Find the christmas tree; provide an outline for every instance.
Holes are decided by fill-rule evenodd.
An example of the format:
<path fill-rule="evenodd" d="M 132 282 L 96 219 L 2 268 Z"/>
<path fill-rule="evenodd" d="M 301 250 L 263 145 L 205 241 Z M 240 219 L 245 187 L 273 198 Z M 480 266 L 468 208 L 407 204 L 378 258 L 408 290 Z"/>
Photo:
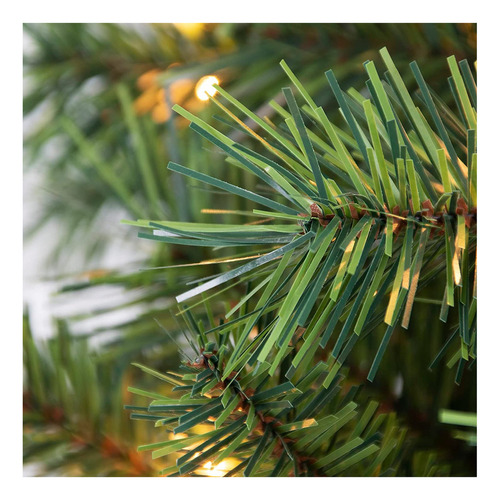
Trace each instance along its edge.
<path fill-rule="evenodd" d="M 65 475 L 338 476 L 475 475 L 476 241 L 476 87 L 473 74 L 474 50 L 468 43 L 474 28 L 461 25 L 314 25 L 303 31 L 300 25 L 226 25 L 194 27 L 153 26 L 155 42 L 114 25 L 32 25 L 26 27 L 43 49 L 32 62 L 32 77 L 46 82 L 27 96 L 26 112 L 45 101 L 57 81 L 64 91 L 53 96 L 57 121 L 27 139 L 26 146 L 33 158 L 49 140 L 64 140 L 65 147 L 45 173 L 58 191 L 81 202 L 69 204 L 57 196 L 42 219 L 58 218 L 65 229 L 57 254 L 97 222 L 104 237 L 84 250 L 88 256 L 104 247 L 113 227 L 101 224 L 99 207 L 111 203 L 122 208 L 127 223 L 137 227 L 148 248 L 139 267 L 87 273 L 84 280 L 67 284 L 60 293 L 65 298 L 106 285 L 124 291 L 121 308 L 143 305 L 140 315 L 100 331 L 119 330 L 119 336 L 95 349 L 69 332 L 67 321 L 58 322 L 58 335 L 44 345 L 32 337 L 27 314 L 25 332 L 25 456 Z M 83 70 L 71 74 L 43 71 L 75 52 L 75 46 L 90 52 Z M 94 98 L 95 108 L 82 115 L 78 91 L 91 78 L 109 79 Z M 330 40 L 358 40 L 348 51 L 331 51 Z M 226 55 L 213 59 L 204 54 L 206 38 Z M 114 39 L 121 59 L 99 52 Z M 305 51 L 278 62 L 299 39 Z M 417 57 L 412 50 L 424 39 L 429 53 Z M 50 36 L 68 40 L 51 52 Z M 240 42 L 251 34 L 260 41 L 251 47 Z M 216 74 L 218 82 L 202 86 L 206 74 Z M 444 36 L 451 48 L 444 54 L 438 48 Z M 323 55 L 336 55 L 330 69 Z M 78 172 L 80 183 L 71 182 L 71 171 Z M 134 237 L 124 229 L 121 238 Z"/>

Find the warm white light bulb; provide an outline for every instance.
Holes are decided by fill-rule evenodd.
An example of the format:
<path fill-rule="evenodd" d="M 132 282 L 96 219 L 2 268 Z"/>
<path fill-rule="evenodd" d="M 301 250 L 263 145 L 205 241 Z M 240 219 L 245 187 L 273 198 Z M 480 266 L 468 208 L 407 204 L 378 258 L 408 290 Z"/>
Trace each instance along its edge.
<path fill-rule="evenodd" d="M 229 470 L 230 466 L 225 460 L 216 465 L 215 465 L 211 461 L 204 463 L 203 469 L 205 469 L 203 472 L 204 475 L 212 477 L 220 477 L 224 476 L 227 471 Z"/>
<path fill-rule="evenodd" d="M 212 85 L 219 84 L 219 81 L 217 77 L 213 75 L 208 75 L 201 78 L 196 85 L 195 91 L 197 98 L 203 101 L 207 101 L 209 98 L 209 96 L 214 96 L 217 91 Z"/>

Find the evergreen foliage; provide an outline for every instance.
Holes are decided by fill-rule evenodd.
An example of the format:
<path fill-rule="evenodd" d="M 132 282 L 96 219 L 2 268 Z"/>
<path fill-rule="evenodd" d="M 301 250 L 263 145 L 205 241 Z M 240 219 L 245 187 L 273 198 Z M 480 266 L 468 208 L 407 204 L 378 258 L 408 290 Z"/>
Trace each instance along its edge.
<path fill-rule="evenodd" d="M 418 288 L 437 281 L 442 283 L 441 321 L 446 322 L 449 307 L 458 306 L 458 323 L 432 363 L 431 369 L 452 349 L 449 366 L 457 365 L 455 383 L 460 383 L 465 367 L 472 367 L 476 358 L 476 283 L 475 262 L 476 238 L 476 88 L 468 62 L 449 57 L 450 81 L 458 116 L 432 93 L 415 62 L 410 65 L 418 85 L 421 109 L 414 103 L 386 48 L 380 51 L 387 70 L 383 83 L 372 60 L 365 63 L 370 100 L 356 90 L 342 91 L 332 70 L 325 74 L 350 133 L 335 124 L 316 103 L 285 62 L 280 63 L 305 103 L 300 109 L 291 88 L 283 88 L 288 111 L 273 100 L 270 104 L 283 120 L 278 124 L 258 116 L 219 86 L 215 89 L 235 110 L 230 110 L 217 96 L 210 99 L 235 122 L 233 127 L 254 138 L 267 154 L 261 154 L 240 144 L 179 106 L 173 108 L 191 121 L 190 128 L 226 153 L 230 164 L 258 177 L 261 184 L 258 193 L 170 161 L 168 169 L 245 199 L 248 215 L 259 217 L 250 224 L 206 224 L 143 220 L 131 224 L 150 229 L 138 236 L 171 244 L 213 247 L 217 249 L 244 247 L 246 251 L 231 255 L 228 260 L 245 257 L 249 262 L 215 276 L 176 297 L 180 305 L 196 297 L 209 309 L 214 289 L 224 284 L 224 291 L 243 282 L 247 291 L 219 325 L 196 323 L 188 306 L 180 310 L 197 339 L 200 356 L 184 365 L 188 373 L 181 376 L 154 374 L 175 385 L 173 391 L 189 391 L 178 399 L 156 400 L 144 408 L 159 425 L 173 426 L 173 433 L 184 431 L 212 417 L 215 429 L 199 447 L 186 452 L 163 473 L 188 474 L 203 460 L 211 459 L 223 448 L 216 461 L 242 448 L 241 463 L 228 473 L 258 474 L 258 464 L 267 476 L 292 469 L 295 475 L 312 475 L 316 462 L 320 474 L 354 473 L 347 464 L 380 449 L 381 457 L 373 461 L 379 466 L 389 454 L 389 450 L 360 442 L 351 448 L 348 442 L 326 432 L 342 410 L 330 401 L 339 382 L 339 373 L 354 347 L 383 323 L 386 329 L 366 378 L 372 383 L 397 323 L 407 330 Z M 286 451 L 280 430 L 286 429 L 307 437 L 292 446 L 299 454 L 314 435 L 320 442 L 310 463 Z M 294 428 L 317 415 L 312 411 L 319 404 L 322 410 L 318 433 Z M 345 460 L 333 465 L 327 457 L 337 456 L 338 447 L 352 451 Z M 236 113 L 256 121 L 263 133 L 250 129 Z M 153 456 L 183 449 L 171 443 Z M 273 449 L 280 458 L 277 466 L 267 464 Z M 298 390 L 297 396 L 275 400 L 271 397 Z M 236 409 L 234 421 L 218 429 Z M 261 422 L 260 433 L 254 429 L 255 422 Z M 284 451 L 274 449 L 281 440 Z M 432 118 L 431 126 L 421 108 Z M 209 398 L 195 398 L 200 391 Z M 255 203 L 267 210 L 252 208 Z"/>
<path fill-rule="evenodd" d="M 108 286 L 120 302 L 57 322 L 58 335 L 45 343 L 31 337 L 29 314 L 25 317 L 24 462 L 37 464 L 39 475 L 244 475 L 355 475 L 442 476 L 475 474 L 475 435 L 464 412 L 475 412 L 476 303 L 475 256 L 476 88 L 468 61 L 475 61 L 475 25 L 443 24 L 214 25 L 196 29 L 170 25 L 143 25 L 139 31 L 124 25 L 25 24 L 36 49 L 25 56 L 25 116 L 46 116 L 25 140 L 25 167 L 39 169 L 48 193 L 25 237 L 30 238 L 47 223 L 56 224 L 59 231 L 49 264 L 61 276 L 67 254 L 95 255 L 131 233 L 102 217 L 109 208 L 142 229 L 139 263 L 120 269 L 92 270 L 65 280 L 60 296 L 73 304 Z M 191 98 L 195 80 L 211 71 L 222 77 L 221 86 L 208 107 Z M 135 318 L 106 323 L 88 335 L 78 335 L 79 320 L 141 307 Z M 379 57 L 374 49 L 387 44 L 402 78 L 385 52 L 386 73 L 364 60 Z M 445 59 L 452 52 L 461 62 L 449 58 L 450 79 L 442 78 Z M 127 422 L 124 403 L 138 421 Z M 189 422 L 207 409 L 208 420 Z M 176 315 L 171 312 L 177 296 L 182 306 Z M 306 421 L 304 429 L 290 427 Z"/>
<path fill-rule="evenodd" d="M 57 335 L 42 344 L 33 340 L 29 318 L 25 316 L 23 338 L 25 377 L 25 390 L 23 396 L 23 465 L 32 467 L 38 475 L 111 476 L 152 476 L 158 472 L 146 455 L 137 453 L 135 443 L 141 440 L 151 439 L 150 429 L 129 425 L 123 411 L 123 405 L 130 398 L 121 388 L 121 374 L 116 365 L 104 363 L 100 354 L 90 347 L 86 338 L 74 339 L 62 320 L 57 323 Z"/>

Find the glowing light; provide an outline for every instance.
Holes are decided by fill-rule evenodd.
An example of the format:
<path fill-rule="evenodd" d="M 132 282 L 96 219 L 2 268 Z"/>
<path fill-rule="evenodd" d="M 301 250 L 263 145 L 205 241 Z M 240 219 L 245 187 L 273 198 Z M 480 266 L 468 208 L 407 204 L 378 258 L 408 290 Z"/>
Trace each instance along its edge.
<path fill-rule="evenodd" d="M 197 98 L 203 101 L 207 101 L 209 98 L 209 96 L 214 96 L 217 91 L 212 85 L 219 84 L 218 78 L 213 75 L 208 75 L 201 78 L 196 85 L 195 91 Z"/>
<path fill-rule="evenodd" d="M 252 329 L 249 335 L 249 336 L 251 340 L 255 339 L 258 335 L 259 334 L 259 330 L 257 326 L 255 325 Z"/>
<path fill-rule="evenodd" d="M 145 91 L 151 87 L 156 85 L 156 78 L 160 71 L 159 69 L 153 69 L 144 73 L 138 78 L 137 82 L 137 86 L 140 90 Z"/>
<path fill-rule="evenodd" d="M 142 115 L 149 112 L 157 105 L 159 100 L 158 95 L 158 90 L 156 87 L 152 87 L 142 93 L 134 102 L 134 108 L 137 114 Z"/>
<path fill-rule="evenodd" d="M 219 463 L 215 465 L 210 461 L 209 461 L 204 464 L 202 469 L 200 469 L 199 473 L 210 477 L 221 477 L 225 475 L 231 468 L 237 465 L 237 461 L 228 459 L 229 460 L 224 460 Z"/>
<path fill-rule="evenodd" d="M 154 107 L 151 113 L 153 120 L 157 123 L 163 123 L 167 121 L 170 115 L 170 110 L 167 106 L 165 102 L 160 102 Z"/>
<path fill-rule="evenodd" d="M 172 104 L 179 103 L 185 100 L 192 91 L 195 82 L 188 78 L 181 78 L 174 81 L 169 85 L 168 89 L 170 93 L 169 97 Z"/>
<path fill-rule="evenodd" d="M 188 435 L 184 433 L 180 433 L 178 434 L 174 434 L 172 435 L 172 439 L 176 440 L 177 439 L 184 439 L 188 437 Z"/>
<path fill-rule="evenodd" d="M 173 23 L 177 30 L 187 38 L 194 41 L 199 40 L 203 36 L 205 27 L 203 23 Z"/>

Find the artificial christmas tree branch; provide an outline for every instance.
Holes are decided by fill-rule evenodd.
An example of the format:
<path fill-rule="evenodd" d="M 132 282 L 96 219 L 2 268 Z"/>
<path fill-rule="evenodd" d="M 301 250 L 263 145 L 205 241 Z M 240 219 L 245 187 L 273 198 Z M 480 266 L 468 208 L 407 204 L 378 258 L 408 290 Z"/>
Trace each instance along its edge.
<path fill-rule="evenodd" d="M 158 429 L 148 425 L 159 413 L 140 409 L 146 419 L 131 426 L 120 420 L 121 404 L 130 397 L 119 398 L 131 359 L 165 374 L 178 364 L 177 343 L 183 347 L 182 317 L 189 323 L 188 343 L 204 335 L 194 353 L 213 340 L 224 346 L 221 379 L 230 359 L 235 364 L 221 383 L 234 395 L 257 366 L 246 363 L 272 335 L 292 286 L 306 285 L 283 330 L 292 335 L 288 343 L 284 337 L 270 351 L 262 369 L 268 369 L 282 348 L 286 351 L 262 391 L 288 383 L 295 386 L 311 372 L 306 403 L 326 394 L 322 385 L 331 373 L 330 389 L 337 392 L 315 418 L 320 425 L 303 429 L 308 451 L 299 446 L 294 456 L 315 457 L 311 471 L 294 467 L 286 452 L 281 457 L 271 451 L 272 431 L 264 442 L 260 423 L 249 437 L 227 451 L 233 441 L 231 429 L 218 451 L 228 455 L 217 464 L 201 457 L 199 467 L 186 475 L 242 475 L 262 442 L 250 475 L 469 475 L 475 473 L 475 455 L 465 443 L 474 439 L 450 425 L 440 425 L 441 408 L 475 412 L 475 80 L 466 60 L 453 64 L 450 80 L 443 77 L 444 54 L 475 60 L 475 25 L 214 25 L 197 27 L 201 39 L 178 33 L 172 25 L 141 26 L 140 31 L 119 25 L 25 25 L 31 43 L 27 44 L 24 112 L 41 124 L 25 135 L 26 164 L 43 173 L 49 193 L 41 198 L 27 238 L 46 222 L 58 221 L 57 251 L 49 254 L 53 268 L 75 250 L 89 256 L 117 241 L 116 227 L 101 222 L 109 207 L 155 221 L 140 222 L 149 236 L 162 236 L 167 245 L 143 241 L 139 272 L 128 267 L 79 274 L 64 290 L 63 300 L 83 302 L 86 296 L 110 287 L 120 304 L 104 302 L 71 318 L 69 327 L 99 343 L 99 353 L 82 348 L 82 339 L 70 336 L 57 347 L 59 340 L 24 342 L 31 354 L 26 356 L 25 463 L 38 462 L 38 474 L 54 475 L 136 475 L 154 473 L 148 460 L 138 460 L 132 449 L 166 429 L 171 446 L 183 433 L 172 435 L 167 425 Z M 170 311 L 174 297 L 263 256 L 264 263 L 186 300 L 176 317 Z M 167 160 L 251 192 L 253 201 L 164 169 Z M 348 430 L 369 419 L 361 439 L 383 448 L 344 470 L 327 470 L 354 460 Z M 331 440 L 323 429 L 350 400 L 356 384 L 365 385 L 356 392 L 363 415 L 353 416 Z M 364 59 L 378 57 L 374 48 L 386 42 L 410 94 L 410 101 L 385 54 L 391 74 L 366 63 L 367 88 L 362 88 Z M 157 393 L 151 398 L 176 400 L 183 392 L 172 392 L 160 381 L 135 370 L 133 384 Z M 196 79 L 214 71 L 221 81 L 220 91 L 202 105 L 194 97 Z M 339 223 L 331 245 L 312 274 L 306 272 L 321 246 L 315 237 Z M 209 420 L 185 432 L 198 448 L 211 438 L 214 423 Z M 194 447 L 184 440 L 179 451 L 165 455 L 166 468 Z M 225 422 L 238 427 L 248 414 L 232 407 Z M 392 298 L 391 310 L 401 308 L 394 327 L 383 323 Z M 102 325 L 88 334 L 84 319 L 103 317 Z M 360 224 L 351 249 L 340 241 Z M 363 264 L 361 238 L 374 243 Z M 71 355 L 61 364 L 60 348 L 71 344 Z M 381 402 L 380 413 L 394 411 L 398 415 L 380 416 L 369 396 Z M 409 276 L 406 273 L 407 246 L 412 239 Z M 124 452 L 118 460 L 106 436 Z M 283 423 L 294 422 L 301 400 Z M 265 197 L 275 208 L 253 203 Z M 197 220 L 198 227 L 170 221 Z M 293 95 L 276 93 L 291 84 Z M 73 436 L 78 436 L 78 447 L 67 446 Z M 328 63 L 336 73 L 324 79 Z M 269 402 L 287 405 L 285 396 Z M 290 326 L 299 309 L 298 327 Z M 139 397 L 146 393 L 142 388 L 131 391 Z M 395 425 L 377 426 L 381 418 Z M 45 158 L 46 145 L 55 153 Z M 176 465 L 167 474 L 180 474 Z"/>
<path fill-rule="evenodd" d="M 174 426 L 173 433 L 185 431 L 208 419 L 215 419 L 215 430 L 200 437 L 201 444 L 189 450 L 171 443 L 147 444 L 145 450 L 166 444 L 155 456 L 185 451 L 164 473 L 182 475 L 193 473 L 201 462 L 234 454 L 242 461 L 226 475 L 257 473 L 260 465 L 264 475 L 280 475 L 293 467 L 294 475 L 353 473 L 350 467 L 376 453 L 376 458 L 367 471 L 379 470 L 396 445 L 392 438 L 368 435 L 366 440 L 343 439 L 330 432 L 350 403 L 341 410 L 331 401 L 340 382 L 340 371 L 355 345 L 375 327 L 385 323 L 386 330 L 366 379 L 373 381 L 397 322 L 407 329 L 420 281 L 426 283 L 444 272 L 444 296 L 440 319 L 446 321 L 447 309 L 458 301 L 460 346 L 453 358 L 458 364 L 456 383 L 460 382 L 466 363 L 475 359 L 475 277 L 474 265 L 476 209 L 475 178 L 475 137 L 476 115 L 453 57 L 448 59 L 468 138 L 464 161 L 453 143 L 415 63 L 413 68 L 438 132 L 434 132 L 408 92 L 386 49 L 380 51 L 388 70 L 383 84 L 372 62 L 365 63 L 372 102 L 354 91 L 344 94 L 331 70 L 325 74 L 352 135 L 333 124 L 283 61 L 282 66 L 307 104 L 300 110 L 290 88 L 283 89 L 290 113 L 280 108 L 285 127 L 259 117 L 217 85 L 219 94 L 264 130 L 265 136 L 249 128 L 214 96 L 210 98 L 273 158 L 244 147 L 182 108 L 173 108 L 192 122 L 191 128 L 226 153 L 231 164 L 255 175 L 268 186 L 256 192 L 172 162 L 168 169 L 267 208 L 252 212 L 264 218 L 257 223 L 239 225 L 182 223 L 140 220 L 131 224 L 153 230 L 139 233 L 141 237 L 173 244 L 226 248 L 267 245 L 270 251 L 236 268 L 216 276 L 177 296 L 177 302 L 183 303 L 201 294 L 208 309 L 214 288 L 237 279 L 248 282 L 247 292 L 219 324 L 205 330 L 193 320 L 189 307 L 180 308 L 201 348 L 201 356 L 183 367 L 197 370 L 182 376 L 151 373 L 175 385 L 173 391 L 189 391 L 178 400 L 154 401 L 134 418 L 153 418 L 157 425 Z M 278 443 L 284 448 L 277 464 L 271 456 Z M 291 430 L 288 449 L 280 432 Z M 474 89 L 462 61 L 461 67 L 473 95 Z M 315 421 L 315 408 L 326 411 L 324 418 Z M 230 415 L 232 423 L 217 429 Z M 304 422 L 318 423 L 318 435 L 314 428 Z M 256 421 L 263 427 L 255 437 Z M 327 445 L 311 445 L 317 439 Z M 209 400 L 196 398 L 199 392 Z M 250 383 L 250 394 L 243 381 Z"/>
<path fill-rule="evenodd" d="M 166 427 L 175 434 L 195 431 L 195 427 L 207 419 L 214 423 L 214 431 L 139 447 L 141 451 L 153 450 L 153 459 L 178 452 L 182 452 L 175 465 L 163 470 L 161 474 L 173 476 L 203 473 L 203 463 L 218 464 L 229 456 L 238 457 L 238 464 L 224 475 L 230 476 L 242 471 L 244 475 L 272 475 L 315 476 L 345 473 L 356 474 L 356 464 L 376 453 L 373 471 L 392 465 L 401 452 L 402 438 L 382 439 L 377 429 L 387 415 L 381 415 L 366 429 L 378 405 L 372 401 L 361 416 L 357 415 L 357 404 L 352 401 L 353 391 L 340 399 L 339 375 L 330 390 L 318 395 L 312 388 L 326 376 L 324 363 L 317 364 L 313 371 L 295 385 L 289 382 L 268 388 L 270 378 L 261 367 L 241 378 L 235 376 L 229 381 L 222 381 L 222 372 L 219 368 L 219 352 L 212 342 L 194 362 L 188 362 L 182 367 L 185 375 L 171 373 L 164 375 L 139 365 L 141 369 L 160 379 L 175 384 L 173 390 L 187 392 L 179 399 L 154 399 L 147 407 L 127 406 L 131 410 L 141 410 L 147 413 L 133 413 L 131 417 L 137 419 L 154 419 L 156 426 Z M 331 439 L 344 444 L 329 452 L 325 446 Z M 334 414 L 315 419 L 317 415 L 323 416 L 325 406 L 338 409 Z M 393 420 L 389 419 L 386 426 L 390 434 L 396 434 Z M 132 392 L 143 396 L 158 397 L 132 388 Z M 323 456 L 318 454 L 319 448 L 325 452 Z"/>
<path fill-rule="evenodd" d="M 134 444 L 138 440 L 147 439 L 150 433 L 124 427 L 122 388 L 107 377 L 105 372 L 92 364 L 86 339 L 77 339 L 69 335 L 65 323 L 57 322 L 57 336 L 44 343 L 35 341 L 31 332 L 29 317 L 24 317 L 24 354 L 26 371 L 24 381 L 23 406 L 23 460 L 25 465 L 33 465 L 38 475 L 55 474 L 66 476 L 151 476 L 157 473 L 150 460 L 145 456 L 138 453 Z"/>
<path fill-rule="evenodd" d="M 287 347 L 297 329 L 305 327 L 302 348 L 291 363 L 295 370 L 311 346 L 327 347 L 340 320 L 345 323 L 332 347 L 326 389 L 388 292 L 389 298 L 384 314 L 386 334 L 375 357 L 368 379 L 373 379 L 397 321 L 407 329 L 421 273 L 436 263 L 446 262 L 446 281 L 441 318 L 445 320 L 448 308 L 458 304 L 460 343 L 457 382 L 468 360 L 475 358 L 475 315 L 476 293 L 474 256 L 475 252 L 476 192 L 475 112 L 454 58 L 449 58 L 453 84 L 459 89 L 459 103 L 466 118 L 462 126 L 467 132 L 466 159 L 462 160 L 445 126 L 415 62 L 412 66 L 438 131 L 434 132 L 420 110 L 413 102 L 387 51 L 382 48 L 381 53 L 387 68 L 387 83 L 381 81 L 372 61 L 366 64 L 373 103 L 352 92 L 348 95 L 341 90 L 332 71 L 327 71 L 327 78 L 352 134 L 351 139 L 343 138 L 321 108 L 317 106 L 286 64 L 282 64 L 306 102 L 304 109 L 314 124 L 308 129 L 290 88 L 283 89 L 291 112 L 285 120 L 289 133 L 258 117 L 217 85 L 218 92 L 240 111 L 258 123 L 271 138 L 250 132 L 277 160 L 272 160 L 243 147 L 201 120 L 177 107 L 177 111 L 192 121 L 191 128 L 227 153 L 232 164 L 256 175 L 287 202 L 276 201 L 268 189 L 265 196 L 171 162 L 170 170 L 266 207 L 267 211 L 253 210 L 267 218 L 256 225 L 202 225 L 161 221 L 140 221 L 134 224 L 155 229 L 150 233 L 139 233 L 142 237 L 174 244 L 216 247 L 217 248 L 286 243 L 253 261 L 203 283 L 176 298 L 181 303 L 242 275 L 249 279 L 261 270 L 269 281 L 253 312 L 254 316 L 228 362 L 223 378 L 236 367 L 246 363 L 253 352 L 259 351 L 257 361 L 263 362 L 273 353 L 269 373 L 273 374 L 287 354 Z M 270 309 L 277 310 L 277 321 L 266 338 L 262 337 L 240 355 L 254 322 Z M 286 295 L 275 296 L 288 279 L 291 285 Z M 310 317 L 322 297 L 320 316 Z M 332 145 L 319 138 L 319 133 L 326 134 Z M 471 96 L 475 88 L 468 78 Z M 328 175 L 320 168 L 322 164 L 328 167 Z M 286 257 L 285 267 L 277 264 Z M 282 224 L 281 219 L 287 219 L 292 223 Z M 270 218 L 277 224 L 266 224 Z"/>

